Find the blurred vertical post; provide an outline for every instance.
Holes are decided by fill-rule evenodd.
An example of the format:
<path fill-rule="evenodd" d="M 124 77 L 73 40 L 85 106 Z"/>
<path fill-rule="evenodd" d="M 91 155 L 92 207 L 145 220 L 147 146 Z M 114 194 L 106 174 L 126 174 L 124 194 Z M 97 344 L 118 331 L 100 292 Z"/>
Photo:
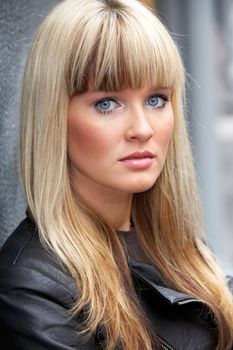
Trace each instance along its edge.
<path fill-rule="evenodd" d="M 222 228 L 221 221 L 222 215 L 219 166 L 220 162 L 220 153 L 218 141 L 215 130 L 218 114 L 220 101 L 218 96 L 217 69 L 217 64 L 215 48 L 215 31 L 214 2 L 211 0 L 202 1 L 203 0 L 189 1 L 190 5 L 189 9 L 191 15 L 189 16 L 191 41 L 190 50 L 190 73 L 197 82 L 198 86 L 194 85 L 191 92 L 192 100 L 192 129 L 195 140 L 196 160 L 196 167 L 199 175 L 203 206 L 204 206 L 205 220 L 207 233 L 213 243 L 213 248 L 220 258 L 224 258 L 222 250 L 222 236 L 221 232 Z"/>

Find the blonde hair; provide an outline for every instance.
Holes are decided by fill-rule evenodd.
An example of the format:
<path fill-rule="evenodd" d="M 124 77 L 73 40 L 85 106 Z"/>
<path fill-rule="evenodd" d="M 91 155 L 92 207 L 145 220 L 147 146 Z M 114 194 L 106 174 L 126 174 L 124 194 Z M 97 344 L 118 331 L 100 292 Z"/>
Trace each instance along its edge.
<path fill-rule="evenodd" d="M 120 342 L 125 350 L 152 349 L 152 338 L 147 326 L 146 317 L 140 318 L 141 309 L 137 299 L 128 295 L 133 288 L 124 253 L 114 229 L 110 227 L 75 195 L 69 173 L 69 160 L 67 154 L 67 116 L 70 99 L 76 94 L 87 91 L 90 78 L 96 90 L 114 91 L 126 88 L 139 88 L 147 85 L 173 87 L 172 104 L 175 117 L 174 131 L 164 168 L 155 185 L 147 192 L 134 194 L 132 214 L 137 233 L 147 255 L 161 272 L 173 288 L 190 294 L 201 300 L 212 310 L 218 333 L 218 350 L 227 350 L 233 342 L 233 302 L 224 277 L 211 253 L 203 243 L 203 231 L 201 213 L 195 176 L 183 112 L 184 90 L 184 70 L 179 53 L 169 33 L 154 14 L 136 0 L 66 0 L 57 6 L 42 23 L 36 34 L 26 66 L 22 96 L 21 125 L 21 172 L 29 208 L 38 226 L 41 239 L 58 257 L 76 282 L 79 295 L 72 309 L 73 316 L 85 310 L 85 330 L 88 335 L 94 335 L 100 325 L 104 327 L 106 334 L 106 349 L 112 349 Z"/>

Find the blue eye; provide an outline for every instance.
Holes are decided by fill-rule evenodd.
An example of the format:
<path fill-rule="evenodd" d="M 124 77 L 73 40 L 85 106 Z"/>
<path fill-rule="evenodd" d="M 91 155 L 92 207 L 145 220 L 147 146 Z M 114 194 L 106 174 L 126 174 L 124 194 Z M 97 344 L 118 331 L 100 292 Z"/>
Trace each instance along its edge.
<path fill-rule="evenodd" d="M 153 95 L 151 96 L 146 100 L 146 104 L 152 107 L 157 108 L 161 108 L 165 106 L 167 101 L 168 101 L 168 97 L 167 96 L 159 95 Z"/>
<path fill-rule="evenodd" d="M 119 105 L 116 100 L 115 100 L 112 98 L 107 98 L 100 100 L 95 103 L 95 107 L 99 113 L 110 113 L 114 111 L 117 107 Z"/>

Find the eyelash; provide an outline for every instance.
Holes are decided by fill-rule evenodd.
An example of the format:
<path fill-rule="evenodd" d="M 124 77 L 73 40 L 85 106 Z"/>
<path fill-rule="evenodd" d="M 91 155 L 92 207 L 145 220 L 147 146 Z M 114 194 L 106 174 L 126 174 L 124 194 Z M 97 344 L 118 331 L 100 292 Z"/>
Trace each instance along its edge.
<path fill-rule="evenodd" d="M 97 110 L 98 113 L 103 114 L 109 114 L 113 112 L 113 110 L 107 110 L 105 111 L 100 109 L 99 105 L 104 102 L 108 101 L 113 102 L 119 105 L 120 105 L 117 101 L 117 99 L 113 97 L 108 97 L 106 98 L 101 99 L 97 101 L 96 101 L 94 105 Z"/>
<path fill-rule="evenodd" d="M 154 95 L 149 96 L 146 100 L 147 101 L 151 98 L 153 97 L 160 98 L 163 100 L 163 105 L 161 106 L 149 106 L 156 109 L 163 108 L 170 99 L 169 100 L 168 96 L 160 94 L 156 94 Z"/>
<path fill-rule="evenodd" d="M 107 101 L 116 103 L 117 104 L 120 106 L 120 105 L 115 97 L 109 97 L 98 100 L 94 104 L 94 105 L 98 113 L 103 114 L 108 114 L 113 113 L 114 109 L 109 110 L 105 110 L 105 111 L 100 109 L 99 105 L 102 103 Z M 146 100 L 147 102 L 150 98 L 154 97 L 163 99 L 164 103 L 162 106 L 150 106 L 151 108 L 158 109 L 165 107 L 166 103 L 170 100 L 168 97 L 168 96 L 160 94 L 157 94 L 149 96 Z M 118 108 L 120 107 L 115 107 Z"/>

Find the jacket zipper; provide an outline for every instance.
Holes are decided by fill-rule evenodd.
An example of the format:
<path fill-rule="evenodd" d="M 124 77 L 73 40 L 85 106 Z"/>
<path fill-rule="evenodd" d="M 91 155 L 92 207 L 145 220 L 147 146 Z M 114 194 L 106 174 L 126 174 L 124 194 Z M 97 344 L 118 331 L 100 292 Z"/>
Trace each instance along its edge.
<path fill-rule="evenodd" d="M 168 344 L 165 340 L 158 336 L 159 340 L 163 350 L 176 350 L 175 348 Z"/>

